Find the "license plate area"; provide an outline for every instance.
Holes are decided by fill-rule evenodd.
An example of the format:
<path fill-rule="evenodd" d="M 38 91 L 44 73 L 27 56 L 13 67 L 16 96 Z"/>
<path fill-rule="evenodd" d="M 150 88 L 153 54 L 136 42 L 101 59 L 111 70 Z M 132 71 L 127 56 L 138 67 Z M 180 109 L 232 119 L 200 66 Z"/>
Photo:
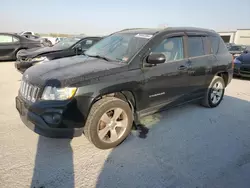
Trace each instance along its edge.
<path fill-rule="evenodd" d="M 16 108 L 20 114 L 20 115 L 24 115 L 23 102 L 17 98 L 16 99 Z"/>

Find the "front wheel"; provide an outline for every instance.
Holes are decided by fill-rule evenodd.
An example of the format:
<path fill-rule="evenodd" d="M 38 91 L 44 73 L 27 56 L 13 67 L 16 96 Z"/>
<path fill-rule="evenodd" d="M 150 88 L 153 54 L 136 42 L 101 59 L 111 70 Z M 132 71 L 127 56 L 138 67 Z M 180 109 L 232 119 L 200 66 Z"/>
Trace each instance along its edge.
<path fill-rule="evenodd" d="M 128 103 L 120 99 L 113 97 L 107 97 L 100 100 L 93 104 L 84 127 L 84 133 L 90 142 L 94 144 L 97 148 L 102 149 L 107 149 L 115 147 L 124 141 L 129 134 L 131 130 L 133 122 L 133 115 L 130 107 Z"/>
<path fill-rule="evenodd" d="M 215 76 L 210 85 L 206 93 L 202 102 L 202 105 L 209 108 L 213 108 L 218 106 L 221 102 L 224 96 L 225 86 L 225 84 L 223 78 L 218 76 Z"/>

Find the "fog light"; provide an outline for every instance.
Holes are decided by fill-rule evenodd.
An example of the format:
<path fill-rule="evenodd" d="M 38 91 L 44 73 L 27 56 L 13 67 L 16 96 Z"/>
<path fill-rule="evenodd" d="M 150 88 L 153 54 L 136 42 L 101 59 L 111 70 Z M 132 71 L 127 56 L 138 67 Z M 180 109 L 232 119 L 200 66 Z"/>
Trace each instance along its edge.
<path fill-rule="evenodd" d="M 57 113 L 53 113 L 49 114 L 45 114 L 44 113 L 43 118 L 46 122 L 47 123 L 50 125 L 52 125 L 52 127 L 56 127 L 57 125 L 61 123 L 61 115 Z"/>
<path fill-rule="evenodd" d="M 55 122 L 56 124 L 60 123 L 61 119 L 61 115 L 59 114 L 55 114 L 52 116 L 53 122 Z"/>

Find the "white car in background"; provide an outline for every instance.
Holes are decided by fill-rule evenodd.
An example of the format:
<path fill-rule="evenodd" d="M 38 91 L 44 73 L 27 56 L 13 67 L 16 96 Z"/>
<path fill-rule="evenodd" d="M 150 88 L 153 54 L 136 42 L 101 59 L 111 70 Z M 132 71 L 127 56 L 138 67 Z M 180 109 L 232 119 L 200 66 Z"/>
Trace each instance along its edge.
<path fill-rule="evenodd" d="M 46 38 L 50 41 L 51 41 L 52 46 L 53 45 L 56 44 L 56 39 L 57 38 L 53 37 L 46 36 L 41 38 Z"/>
<path fill-rule="evenodd" d="M 23 31 L 18 34 L 20 35 L 35 35 L 35 33 L 31 31 Z"/>

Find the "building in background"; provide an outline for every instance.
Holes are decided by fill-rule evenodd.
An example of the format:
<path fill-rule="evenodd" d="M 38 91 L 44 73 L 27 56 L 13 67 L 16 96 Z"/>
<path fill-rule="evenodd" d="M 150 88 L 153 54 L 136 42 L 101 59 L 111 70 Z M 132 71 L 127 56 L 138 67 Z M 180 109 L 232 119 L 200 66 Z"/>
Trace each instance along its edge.
<path fill-rule="evenodd" d="M 250 29 L 238 29 L 235 31 L 226 31 L 218 32 L 221 36 L 223 40 L 227 43 L 234 43 L 240 45 L 250 45 Z"/>

